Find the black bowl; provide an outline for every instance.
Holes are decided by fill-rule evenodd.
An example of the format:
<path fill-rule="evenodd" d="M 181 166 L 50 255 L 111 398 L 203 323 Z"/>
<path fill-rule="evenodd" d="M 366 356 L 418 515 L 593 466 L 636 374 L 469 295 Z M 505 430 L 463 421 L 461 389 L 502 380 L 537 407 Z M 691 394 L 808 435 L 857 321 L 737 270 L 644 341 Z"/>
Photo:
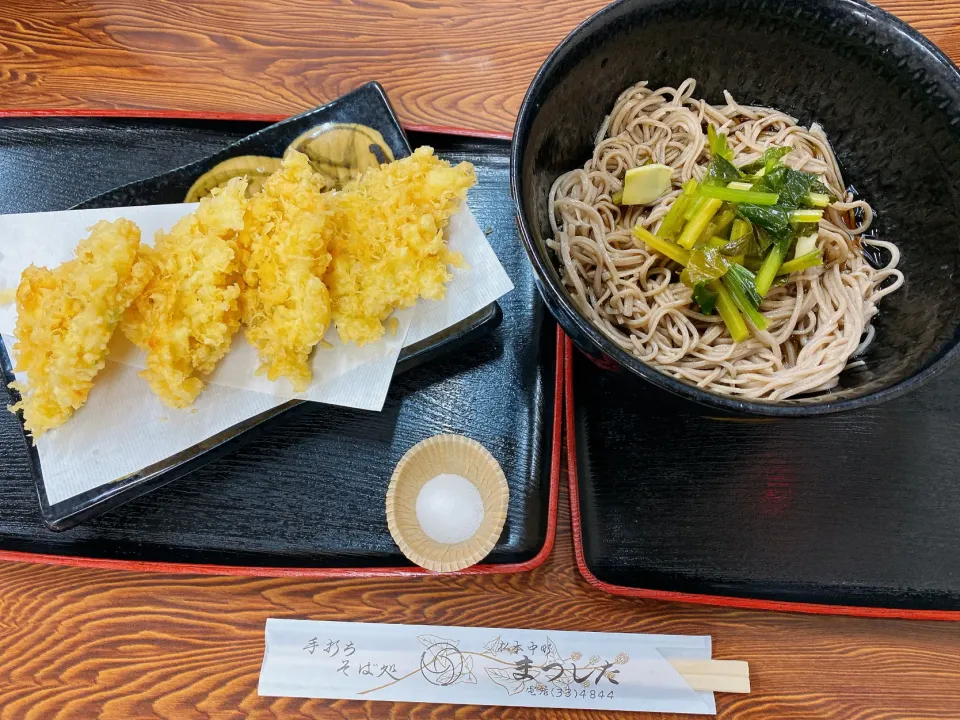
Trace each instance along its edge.
<path fill-rule="evenodd" d="M 875 404 L 900 395 L 939 373 L 960 354 L 960 306 L 957 281 L 960 256 L 960 72 L 940 50 L 910 27 L 880 9 L 859 0 L 623 0 L 603 9 L 574 30 L 551 54 L 536 75 L 521 106 L 512 147 L 511 180 L 522 236 L 546 304 L 579 348 L 603 364 L 623 367 L 656 385 L 703 404 L 730 411 L 779 416 L 817 415 Z M 644 78 L 654 86 L 676 86 L 689 76 L 699 80 L 695 95 L 720 104 L 724 88 L 742 103 L 775 107 L 798 117 L 803 125 L 819 121 L 830 138 L 846 177 L 878 212 L 875 227 L 881 237 L 896 240 L 903 254 L 904 287 L 883 299 L 875 323 L 878 336 L 865 356 L 866 366 L 843 372 L 837 390 L 811 398 L 774 402 L 746 401 L 708 392 L 667 376 L 620 349 L 577 311 L 561 283 L 556 264 L 544 242 L 550 235 L 547 192 L 558 175 L 583 164 L 592 154 L 595 135 L 621 90 Z"/>

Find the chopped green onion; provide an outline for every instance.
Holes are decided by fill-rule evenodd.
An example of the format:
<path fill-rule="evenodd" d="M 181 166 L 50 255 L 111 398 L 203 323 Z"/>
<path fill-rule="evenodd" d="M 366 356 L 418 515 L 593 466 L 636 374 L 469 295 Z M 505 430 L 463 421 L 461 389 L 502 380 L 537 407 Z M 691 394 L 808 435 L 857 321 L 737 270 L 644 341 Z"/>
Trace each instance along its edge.
<path fill-rule="evenodd" d="M 822 265 L 823 261 L 821 250 L 814 250 L 814 251 L 801 256 L 787 262 L 783 263 L 777 273 L 779 276 L 788 275 L 792 273 L 802 271 L 812 267 Z"/>
<path fill-rule="evenodd" d="M 789 218 L 790 223 L 794 224 L 813 223 L 819 222 L 823 215 L 823 210 L 803 209 L 799 209 L 791 212 Z"/>
<path fill-rule="evenodd" d="M 727 288 L 719 281 L 713 281 L 708 284 L 709 289 L 717 294 L 716 308 L 724 322 L 733 340 L 739 342 L 747 339 L 750 334 L 748 329 Z"/>
<path fill-rule="evenodd" d="M 680 246 L 686 249 L 691 249 L 706 229 L 709 222 L 717 212 L 722 204 L 721 200 L 713 198 L 707 198 L 699 211 L 691 218 L 681 234 L 677 242 Z"/>
<path fill-rule="evenodd" d="M 699 189 L 699 194 L 704 197 L 719 199 L 728 202 L 743 203 L 747 203 L 755 205 L 766 206 L 776 205 L 779 198 L 778 194 L 758 191 L 737 189 L 729 186 L 723 187 L 705 185 Z"/>
<path fill-rule="evenodd" d="M 807 200 L 808 204 L 821 208 L 829 205 L 831 201 L 831 197 L 827 194 L 815 192 L 808 193 Z"/>
<path fill-rule="evenodd" d="M 722 279 L 722 283 L 729 291 L 732 299 L 739 310 L 746 315 L 758 330 L 765 330 L 768 326 L 765 318 L 759 311 L 760 298 L 755 286 L 755 277 L 750 271 L 738 264 L 734 264 Z"/>
<path fill-rule="evenodd" d="M 683 192 L 676 199 L 669 209 L 658 230 L 661 237 L 666 238 L 670 237 L 674 232 L 680 229 L 683 223 L 684 214 L 692 202 L 698 187 L 697 181 L 691 178 L 684 186 Z"/>
<path fill-rule="evenodd" d="M 656 236 L 637 224 L 633 230 L 634 236 L 648 245 L 655 251 L 664 256 L 684 266 L 689 262 L 690 256 L 689 252 L 673 243 Z"/>
<path fill-rule="evenodd" d="M 621 191 L 617 191 L 613 194 L 611 198 L 612 202 L 616 205 L 621 205 L 622 203 L 623 194 L 622 189 Z"/>

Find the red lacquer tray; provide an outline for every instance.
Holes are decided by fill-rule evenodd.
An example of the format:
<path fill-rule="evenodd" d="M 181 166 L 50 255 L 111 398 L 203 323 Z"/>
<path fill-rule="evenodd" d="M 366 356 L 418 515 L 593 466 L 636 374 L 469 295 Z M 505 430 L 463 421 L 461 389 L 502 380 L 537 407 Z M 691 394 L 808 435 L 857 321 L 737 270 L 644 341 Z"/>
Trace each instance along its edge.
<path fill-rule="evenodd" d="M 763 481 L 745 480 L 739 474 L 724 475 L 725 464 L 715 454 L 711 462 L 695 449 L 676 455 L 665 438 L 681 441 L 691 436 L 690 427 L 716 434 L 716 442 L 738 442 L 755 423 L 739 418 L 702 417 L 700 409 L 626 377 L 596 367 L 565 338 L 565 404 L 568 475 L 576 563 L 585 580 L 601 591 L 620 596 L 751 609 L 888 618 L 960 621 L 960 593 L 954 593 L 960 538 L 956 532 L 937 535 L 937 525 L 950 519 L 926 513 L 926 528 L 918 518 L 910 530 L 916 537 L 916 553 L 889 548 L 896 523 L 912 517 L 910 511 L 871 492 L 870 479 L 836 475 L 840 487 L 827 509 L 822 506 L 824 486 L 811 479 L 805 488 L 795 484 L 807 477 L 798 460 L 768 458 Z M 829 555 L 817 551 L 824 532 L 816 528 L 827 512 L 848 519 L 846 552 Z M 930 384 L 928 397 L 913 398 L 917 411 L 932 414 L 929 422 L 944 424 L 935 407 L 947 408 L 935 399 L 960 387 L 956 370 Z M 889 402 L 887 412 L 838 416 L 850 434 L 863 434 L 883 422 L 896 423 L 899 409 Z M 615 431 L 602 422 L 614 422 L 625 414 L 636 416 L 636 426 L 617 425 L 618 439 L 633 442 L 635 453 L 618 459 L 599 439 Z M 834 582 L 838 564 L 849 553 L 871 558 L 876 566 L 850 567 L 846 582 Z M 865 527 L 855 521 L 859 511 L 891 524 Z M 808 432 L 812 426 L 784 427 L 785 420 L 771 426 L 781 434 Z M 949 438 L 959 423 L 952 411 L 943 433 Z M 930 568 L 930 556 L 946 552 L 948 561 Z M 862 487 L 878 507 L 863 508 Z M 881 571 L 890 573 L 894 581 L 880 584 Z M 923 476 L 899 478 L 923 486 Z M 598 420 L 597 409 L 610 416 L 606 421 Z M 895 483 L 898 475 L 879 475 Z M 907 485 L 905 498 L 917 491 Z M 784 547 L 792 548 L 796 556 L 790 558 Z M 912 558 L 912 568 L 899 557 Z M 952 545 L 939 545 L 944 536 Z M 764 536 L 755 536 L 759 524 Z"/>

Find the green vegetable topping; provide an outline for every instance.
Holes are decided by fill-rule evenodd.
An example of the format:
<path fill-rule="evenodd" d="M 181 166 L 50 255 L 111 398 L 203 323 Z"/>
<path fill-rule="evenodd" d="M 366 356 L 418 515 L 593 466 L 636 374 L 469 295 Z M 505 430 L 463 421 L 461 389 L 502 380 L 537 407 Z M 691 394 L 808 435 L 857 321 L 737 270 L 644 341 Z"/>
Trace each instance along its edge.
<path fill-rule="evenodd" d="M 695 285 L 693 289 L 693 298 L 697 303 L 703 315 L 711 315 L 714 311 L 718 297 L 718 293 L 711 291 L 708 287 L 707 283 L 702 282 Z"/>
<path fill-rule="evenodd" d="M 656 236 L 638 225 L 633 228 L 633 233 L 636 238 L 644 242 L 657 252 L 682 265 L 686 265 L 690 259 L 690 253 L 686 250 L 673 243 Z"/>
<path fill-rule="evenodd" d="M 734 209 L 728 208 L 717 214 L 708 225 L 703 234 L 706 238 L 722 237 L 727 234 L 736 217 L 736 213 Z"/>
<path fill-rule="evenodd" d="M 815 209 L 799 209 L 791 212 L 790 215 L 790 222 L 795 224 L 810 223 L 817 223 L 823 217 L 823 211 Z"/>
<path fill-rule="evenodd" d="M 668 238 L 676 232 L 680 230 L 684 222 L 684 215 L 688 207 L 692 204 L 697 192 L 698 184 L 696 180 L 690 178 L 684 186 L 683 192 L 676 199 L 669 209 L 658 230 L 661 237 Z"/>
<path fill-rule="evenodd" d="M 727 288 L 720 281 L 712 281 L 708 286 L 710 290 L 717 294 L 716 308 L 724 322 L 732 338 L 736 343 L 747 339 L 750 334 L 748 329 Z"/>
<path fill-rule="evenodd" d="M 738 218 L 733 223 L 729 241 L 725 246 L 723 250 L 724 254 L 730 256 L 744 256 L 752 253 L 754 246 L 753 227 L 749 221 Z"/>
<path fill-rule="evenodd" d="M 750 175 L 755 174 L 764 174 L 774 169 L 785 155 L 791 152 L 792 148 L 788 147 L 775 147 L 773 148 L 768 148 L 759 159 L 741 168 L 742 173 Z"/>
<path fill-rule="evenodd" d="M 702 245 L 697 247 L 690 253 L 689 259 L 680 277 L 681 281 L 689 287 L 695 288 L 697 284 L 720 278 L 730 269 L 730 262 L 718 249 L 709 245 Z"/>
<path fill-rule="evenodd" d="M 735 182 L 741 180 L 743 176 L 735 166 L 722 156 L 715 155 L 711 160 L 705 177 L 702 184 L 716 186 L 726 186 L 731 182 Z"/>
<path fill-rule="evenodd" d="M 810 234 L 799 238 L 795 244 L 794 259 L 817 250 L 817 243 L 819 236 L 819 232 L 815 231 Z"/>
<path fill-rule="evenodd" d="M 755 287 L 761 297 L 765 297 L 771 286 L 789 250 L 793 238 L 789 235 L 785 235 L 776 241 L 764 260 L 756 276 Z"/>
<path fill-rule="evenodd" d="M 747 203 L 755 205 L 766 206 L 776 205 L 779 199 L 779 194 L 752 190 L 745 190 L 719 186 L 705 185 L 699 191 L 702 196 L 735 203 Z"/>
<path fill-rule="evenodd" d="M 733 302 L 742 313 L 746 315 L 758 330 L 765 330 L 768 326 L 765 318 L 759 311 L 761 298 L 756 288 L 754 274 L 739 264 L 733 264 L 722 280 L 723 284 L 729 291 Z"/>
<path fill-rule="evenodd" d="M 721 207 L 722 201 L 718 199 L 710 198 L 700 198 L 705 200 L 701 206 L 685 226 L 677 242 L 682 247 L 686 249 L 692 249 L 705 230 L 710 221 Z"/>
<path fill-rule="evenodd" d="M 716 127 L 712 123 L 708 127 L 708 142 L 712 158 L 720 157 L 728 161 L 733 160 L 733 151 L 729 146 L 727 140 L 727 134 L 718 132 Z"/>
<path fill-rule="evenodd" d="M 812 267 L 822 265 L 823 261 L 821 250 L 815 250 L 793 259 L 782 264 L 778 271 L 778 276 L 788 275 L 794 272 L 802 271 Z"/>
<path fill-rule="evenodd" d="M 780 197 L 780 204 L 786 207 L 796 208 L 800 206 L 806 199 L 811 190 L 811 186 L 818 180 L 817 176 L 810 173 L 795 170 L 781 165 L 771 170 L 767 170 L 763 177 L 756 183 L 756 188 L 778 193 Z"/>
<path fill-rule="evenodd" d="M 791 210 L 780 205 L 768 206 L 761 206 L 750 204 L 740 204 L 737 209 L 738 216 L 745 220 L 749 221 L 752 225 L 765 231 L 775 239 L 790 232 L 790 214 Z M 767 246 L 771 243 L 767 241 Z M 765 249 L 765 246 L 760 248 Z"/>
<path fill-rule="evenodd" d="M 815 174 L 784 167 L 781 160 L 792 149 L 788 147 L 768 148 L 759 159 L 738 170 L 732 163 L 733 154 L 725 134 L 708 124 L 708 140 L 711 159 L 703 182 L 688 181 L 660 224 L 657 236 L 637 225 L 633 235 L 656 252 L 683 266 L 679 279 L 692 290 L 693 299 L 704 315 L 718 312 L 735 343 L 747 339 L 750 334 L 745 318 L 760 332 L 768 328 L 768 321 L 760 311 L 761 302 L 773 286 L 786 282 L 786 275 L 823 264 L 823 254 L 817 247 L 819 232 L 817 225 L 826 207 L 836 199 Z M 792 247 L 796 251 L 788 262 Z"/>
<path fill-rule="evenodd" d="M 702 196 L 698 193 L 686 210 L 684 214 L 684 220 L 689 221 L 697 214 L 706 202 L 708 199 Z"/>

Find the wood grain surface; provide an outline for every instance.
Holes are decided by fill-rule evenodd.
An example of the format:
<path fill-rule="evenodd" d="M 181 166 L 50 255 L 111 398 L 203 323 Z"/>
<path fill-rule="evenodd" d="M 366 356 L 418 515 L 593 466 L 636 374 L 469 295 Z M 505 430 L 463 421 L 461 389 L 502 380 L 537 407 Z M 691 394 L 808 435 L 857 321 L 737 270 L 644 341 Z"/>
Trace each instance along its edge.
<path fill-rule="evenodd" d="M 256 689 L 266 617 L 703 634 L 713 635 L 716 657 L 750 661 L 754 691 L 748 696 L 717 695 L 720 718 L 869 719 L 960 717 L 960 625 L 782 614 L 612 598 L 592 589 L 575 572 L 565 492 L 555 552 L 543 567 L 525 575 L 412 579 L 295 580 L 155 575 L 0 563 L 0 719 L 101 718 L 528 718 L 548 716 L 534 710 L 258 698 Z M 90 0 L 8 0 L 0 5 L 0 108 L 149 108 L 277 113 L 295 111 L 325 101 L 371 78 L 383 82 L 404 121 L 509 131 L 528 81 L 546 54 L 573 26 L 603 4 L 602 0 L 395 1 L 391 0 L 154 0 L 150 3 Z M 960 58 L 960 1 L 888 0 L 880 4 L 916 26 L 956 60 Z M 608 712 L 549 713 L 558 718 L 611 718 Z"/>
<path fill-rule="evenodd" d="M 262 698 L 256 692 L 266 617 L 383 622 L 514 626 L 557 629 L 713 635 L 715 657 L 750 661 L 753 691 L 750 695 L 717 694 L 720 718 L 862 719 L 955 718 L 960 714 L 960 625 L 741 611 L 609 597 L 589 587 L 574 569 L 566 498 L 562 496 L 559 543 L 545 565 L 532 573 L 507 576 L 329 580 L 261 579 L 156 575 L 15 564 L 0 564 L 0 718 L 46 720 L 50 718 L 271 718 L 610 718 L 614 714 L 597 712 L 556 712 L 519 709 Z"/>
<path fill-rule="evenodd" d="M 375 78 L 384 85 L 404 122 L 510 131 L 529 80 L 549 52 L 576 25 L 605 4 L 606 0 L 219 0 L 153 0 L 148 3 L 119 0 L 5 0 L 0 5 L 0 108 L 32 107 L 126 107 L 267 113 L 294 112 L 322 103 Z M 952 57 L 960 57 L 960 3 L 950 0 L 887 0 L 877 3 L 915 26 Z"/>

